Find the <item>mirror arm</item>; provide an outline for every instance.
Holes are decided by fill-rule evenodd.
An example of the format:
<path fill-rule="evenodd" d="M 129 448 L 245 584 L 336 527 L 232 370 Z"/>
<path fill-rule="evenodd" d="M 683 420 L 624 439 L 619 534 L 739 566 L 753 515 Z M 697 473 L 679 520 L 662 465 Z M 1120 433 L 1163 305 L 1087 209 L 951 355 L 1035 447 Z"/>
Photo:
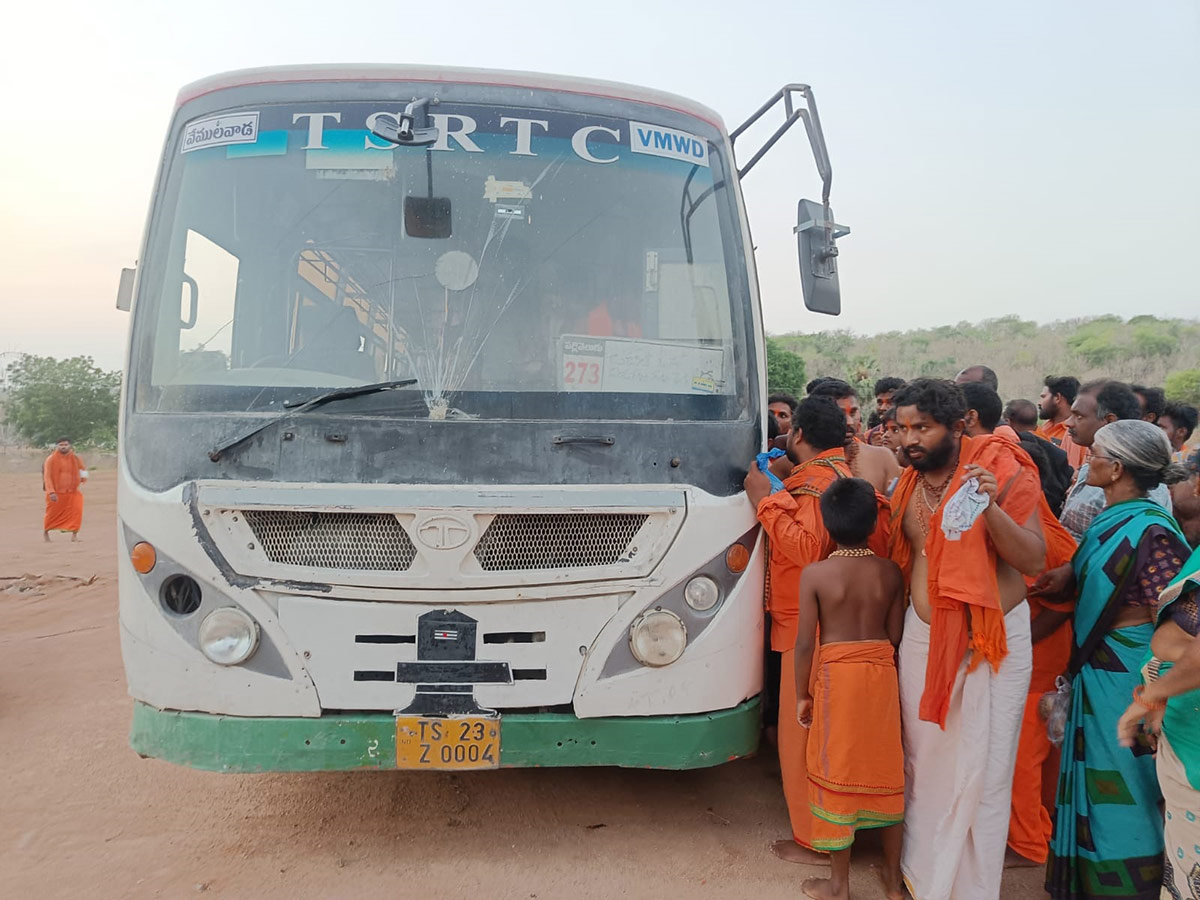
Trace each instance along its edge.
<path fill-rule="evenodd" d="M 832 171 L 816 105 L 810 86 L 804 84 L 793 83 L 784 86 L 730 134 L 730 143 L 735 145 L 737 138 L 782 100 L 786 119 L 738 173 L 742 179 L 752 168 L 798 120 L 803 120 L 816 165 L 823 182 L 822 202 L 828 206 L 832 179 Z M 793 94 L 798 94 L 804 99 L 806 108 L 794 108 Z"/>

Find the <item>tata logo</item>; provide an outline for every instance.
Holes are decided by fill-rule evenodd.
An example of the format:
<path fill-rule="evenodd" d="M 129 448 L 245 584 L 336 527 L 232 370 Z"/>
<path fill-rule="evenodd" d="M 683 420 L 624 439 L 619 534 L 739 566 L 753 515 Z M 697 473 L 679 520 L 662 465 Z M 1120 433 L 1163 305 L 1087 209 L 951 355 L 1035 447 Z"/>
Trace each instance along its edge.
<path fill-rule="evenodd" d="M 422 544 L 431 549 L 438 550 L 450 550 L 461 546 L 470 538 L 471 530 L 468 524 L 453 516 L 443 515 L 425 520 L 417 529 L 417 537 Z"/>

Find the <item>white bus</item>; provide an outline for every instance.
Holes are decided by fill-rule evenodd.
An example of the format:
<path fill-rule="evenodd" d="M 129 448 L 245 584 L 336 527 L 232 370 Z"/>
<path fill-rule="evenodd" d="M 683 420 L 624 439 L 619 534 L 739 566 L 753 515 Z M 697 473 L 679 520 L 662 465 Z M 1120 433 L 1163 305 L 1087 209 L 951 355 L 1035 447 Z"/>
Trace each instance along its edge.
<path fill-rule="evenodd" d="M 540 765 L 709 766 L 753 752 L 758 744 L 762 666 L 763 544 L 741 484 L 746 465 L 764 445 L 764 348 L 751 244 L 739 183 L 732 142 L 717 113 L 682 97 L 606 82 L 511 72 L 402 66 L 318 66 L 248 70 L 217 76 L 182 89 L 167 136 L 137 270 L 124 271 L 117 306 L 133 311 L 122 410 L 119 495 L 120 633 L 129 690 L 135 702 L 131 742 L 139 754 L 207 770 L 466 769 Z M 785 117 L 763 152 L 795 121 L 804 120 L 825 185 L 824 203 L 800 202 L 801 271 L 810 308 L 838 311 L 828 163 L 808 87 L 788 85 L 750 120 L 780 107 Z"/>

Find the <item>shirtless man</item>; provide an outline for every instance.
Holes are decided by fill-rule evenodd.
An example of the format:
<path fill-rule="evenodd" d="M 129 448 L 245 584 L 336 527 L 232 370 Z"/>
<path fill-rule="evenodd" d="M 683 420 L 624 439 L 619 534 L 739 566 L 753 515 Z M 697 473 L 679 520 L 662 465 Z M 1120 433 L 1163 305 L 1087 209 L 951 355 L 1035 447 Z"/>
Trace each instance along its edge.
<path fill-rule="evenodd" d="M 849 383 L 836 379 L 826 378 L 816 385 L 810 395 L 826 397 L 834 401 L 845 414 L 847 427 L 846 458 L 854 475 L 867 481 L 880 493 L 887 495 L 900 475 L 900 466 L 893 453 L 881 446 L 874 446 L 862 442 L 859 437 L 861 430 L 861 406 L 856 393 Z"/>
<path fill-rule="evenodd" d="M 892 498 L 891 556 L 905 573 L 910 599 L 900 651 L 900 685 L 906 759 L 906 811 L 902 868 L 912 894 L 925 900 L 998 900 L 1008 833 L 1013 771 L 1031 671 L 1030 621 L 1023 575 L 1035 576 L 1043 570 L 1046 552 L 1039 516 L 1041 489 L 1036 468 L 1025 454 L 1014 454 L 1008 441 L 993 435 L 964 437 L 965 399 L 955 384 L 920 378 L 896 393 L 895 403 L 903 453 L 910 462 Z M 987 506 L 979 513 L 979 495 L 987 496 Z"/>
<path fill-rule="evenodd" d="M 903 757 L 895 650 L 900 641 L 905 610 L 905 588 L 902 574 L 893 561 L 875 556 L 866 543 L 877 527 L 877 495 L 870 485 L 860 479 L 847 478 L 834 481 L 819 498 L 823 524 L 837 547 L 826 560 L 808 565 L 800 575 L 798 631 L 795 650 L 796 716 L 808 731 L 808 801 L 814 813 L 813 843 L 830 854 L 832 870 L 830 879 L 809 879 L 800 886 L 805 895 L 822 900 L 849 900 L 849 873 L 851 849 L 857 830 L 881 828 L 885 862 L 880 874 L 889 900 L 905 898 L 900 875 L 903 808 Z"/>

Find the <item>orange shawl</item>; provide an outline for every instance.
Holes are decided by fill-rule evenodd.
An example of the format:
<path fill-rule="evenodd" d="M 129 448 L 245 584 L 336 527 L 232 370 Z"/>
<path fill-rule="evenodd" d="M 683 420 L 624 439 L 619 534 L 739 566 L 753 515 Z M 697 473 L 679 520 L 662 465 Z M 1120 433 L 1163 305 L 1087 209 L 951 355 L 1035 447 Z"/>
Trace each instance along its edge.
<path fill-rule="evenodd" d="M 1037 468 L 1028 455 L 1002 437 L 987 435 L 961 439 L 959 462 L 941 504 L 932 515 L 924 552 L 928 560 L 927 586 L 931 612 L 930 649 L 919 716 L 944 727 L 958 668 L 967 650 L 974 650 L 971 670 L 984 658 L 996 669 L 1007 654 L 1006 634 L 997 578 L 997 556 L 982 516 L 955 542 L 948 541 L 941 530 L 944 502 L 962 486 L 964 467 L 975 463 L 993 473 L 999 484 L 999 505 L 1017 524 L 1024 524 L 1038 508 L 1042 496 Z M 890 557 L 901 567 L 907 581 L 911 581 L 912 547 L 903 535 L 902 518 L 917 485 L 917 472 L 910 468 L 904 472 L 891 500 Z"/>

